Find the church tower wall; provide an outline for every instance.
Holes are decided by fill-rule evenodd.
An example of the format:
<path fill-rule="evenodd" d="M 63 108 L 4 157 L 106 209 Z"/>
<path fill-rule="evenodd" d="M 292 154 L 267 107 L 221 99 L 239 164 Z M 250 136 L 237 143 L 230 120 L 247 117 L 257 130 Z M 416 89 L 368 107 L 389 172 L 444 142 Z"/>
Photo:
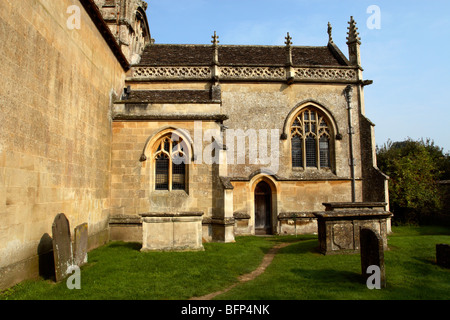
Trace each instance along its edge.
<path fill-rule="evenodd" d="M 65 213 L 69 220 L 72 233 L 75 227 L 86 222 L 89 229 L 89 247 L 93 248 L 109 240 L 108 221 L 109 213 L 111 146 L 112 139 L 110 107 L 115 95 L 120 95 L 123 88 L 125 76 L 124 62 L 119 62 L 119 54 L 111 49 L 115 46 L 100 31 L 93 2 L 64 0 L 53 1 L 35 0 L 0 1 L 0 55 L 2 59 L 0 74 L 5 83 L 0 101 L 0 289 L 8 287 L 22 280 L 39 275 L 39 267 L 43 257 L 47 256 L 51 249 L 52 224 L 56 214 Z"/>

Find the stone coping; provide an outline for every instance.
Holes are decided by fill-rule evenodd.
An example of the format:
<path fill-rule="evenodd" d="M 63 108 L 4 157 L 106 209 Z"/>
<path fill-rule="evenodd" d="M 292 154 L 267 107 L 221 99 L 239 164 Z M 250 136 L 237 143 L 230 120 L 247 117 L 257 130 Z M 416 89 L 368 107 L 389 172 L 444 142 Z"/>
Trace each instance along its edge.
<path fill-rule="evenodd" d="M 163 213 L 152 212 L 148 213 L 143 213 L 138 215 L 143 218 L 154 217 L 200 217 L 204 215 L 204 213 L 202 212 L 189 212 L 169 213 Z"/>
<path fill-rule="evenodd" d="M 385 218 L 389 218 L 393 215 L 391 212 L 385 211 L 361 210 L 355 211 L 357 210 L 349 210 L 347 211 L 333 211 L 317 212 L 313 214 L 318 218 L 331 219 L 368 219 Z"/>
<path fill-rule="evenodd" d="M 388 205 L 386 204 L 388 203 L 378 202 L 343 202 L 341 203 L 335 202 L 331 203 L 323 203 L 324 206 L 328 209 L 333 209 L 340 208 L 338 209 L 347 208 L 382 208 Z"/>
<path fill-rule="evenodd" d="M 235 218 L 233 217 L 222 218 L 214 217 L 205 217 L 207 218 L 203 218 L 202 224 L 207 225 L 209 224 L 214 225 L 233 225 L 235 222 Z"/>
<path fill-rule="evenodd" d="M 141 218 L 139 215 L 125 215 L 121 214 L 119 215 L 112 215 L 109 220 L 109 224 L 140 224 L 142 223 Z"/>
<path fill-rule="evenodd" d="M 113 112 L 113 120 L 116 121 L 196 121 L 225 121 L 229 119 L 228 115 L 222 114 L 209 113 L 199 114 L 171 114 L 153 113 L 133 114 L 123 113 L 117 112 Z"/>

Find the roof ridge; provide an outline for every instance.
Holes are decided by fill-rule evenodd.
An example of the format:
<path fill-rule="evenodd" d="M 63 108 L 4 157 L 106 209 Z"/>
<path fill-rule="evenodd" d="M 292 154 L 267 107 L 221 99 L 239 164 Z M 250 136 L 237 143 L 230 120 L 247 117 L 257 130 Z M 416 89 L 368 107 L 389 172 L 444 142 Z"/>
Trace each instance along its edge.
<path fill-rule="evenodd" d="M 219 48 L 224 47 L 259 47 L 280 48 L 286 48 L 286 46 L 284 45 L 267 45 L 259 44 L 261 45 L 241 44 L 222 44 L 218 45 Z M 179 44 L 161 43 L 157 44 L 155 43 L 150 45 L 149 45 L 145 48 L 148 49 L 157 46 L 178 46 L 183 47 L 183 46 L 187 47 L 194 46 L 213 48 L 213 44 Z M 304 46 L 298 45 L 293 45 L 290 47 L 295 48 L 325 48 L 328 46 L 326 45 L 321 45 L 317 46 L 305 45 Z"/>

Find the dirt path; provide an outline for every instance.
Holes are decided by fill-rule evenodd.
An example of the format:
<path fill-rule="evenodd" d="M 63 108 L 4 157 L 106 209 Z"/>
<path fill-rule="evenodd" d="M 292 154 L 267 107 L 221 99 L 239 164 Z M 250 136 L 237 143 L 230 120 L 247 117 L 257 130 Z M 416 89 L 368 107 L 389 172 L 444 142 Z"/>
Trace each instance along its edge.
<path fill-rule="evenodd" d="M 238 282 L 227 288 L 223 290 L 200 297 L 194 297 L 189 300 L 210 300 L 221 294 L 225 293 L 229 291 L 240 284 L 250 281 L 254 279 L 263 273 L 273 260 L 276 254 L 279 250 L 294 243 L 282 243 L 270 249 L 268 253 L 264 257 L 262 262 L 257 269 L 250 273 L 242 275 L 238 278 Z"/>

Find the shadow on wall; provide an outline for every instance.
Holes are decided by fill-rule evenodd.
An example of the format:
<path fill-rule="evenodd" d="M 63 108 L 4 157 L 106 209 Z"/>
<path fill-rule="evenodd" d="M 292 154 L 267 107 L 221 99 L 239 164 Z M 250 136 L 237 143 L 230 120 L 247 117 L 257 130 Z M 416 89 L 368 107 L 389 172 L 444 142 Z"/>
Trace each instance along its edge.
<path fill-rule="evenodd" d="M 38 247 L 37 252 L 39 259 L 39 276 L 47 280 L 55 280 L 55 271 L 53 251 L 53 241 L 49 234 L 45 233 L 41 238 Z"/>

